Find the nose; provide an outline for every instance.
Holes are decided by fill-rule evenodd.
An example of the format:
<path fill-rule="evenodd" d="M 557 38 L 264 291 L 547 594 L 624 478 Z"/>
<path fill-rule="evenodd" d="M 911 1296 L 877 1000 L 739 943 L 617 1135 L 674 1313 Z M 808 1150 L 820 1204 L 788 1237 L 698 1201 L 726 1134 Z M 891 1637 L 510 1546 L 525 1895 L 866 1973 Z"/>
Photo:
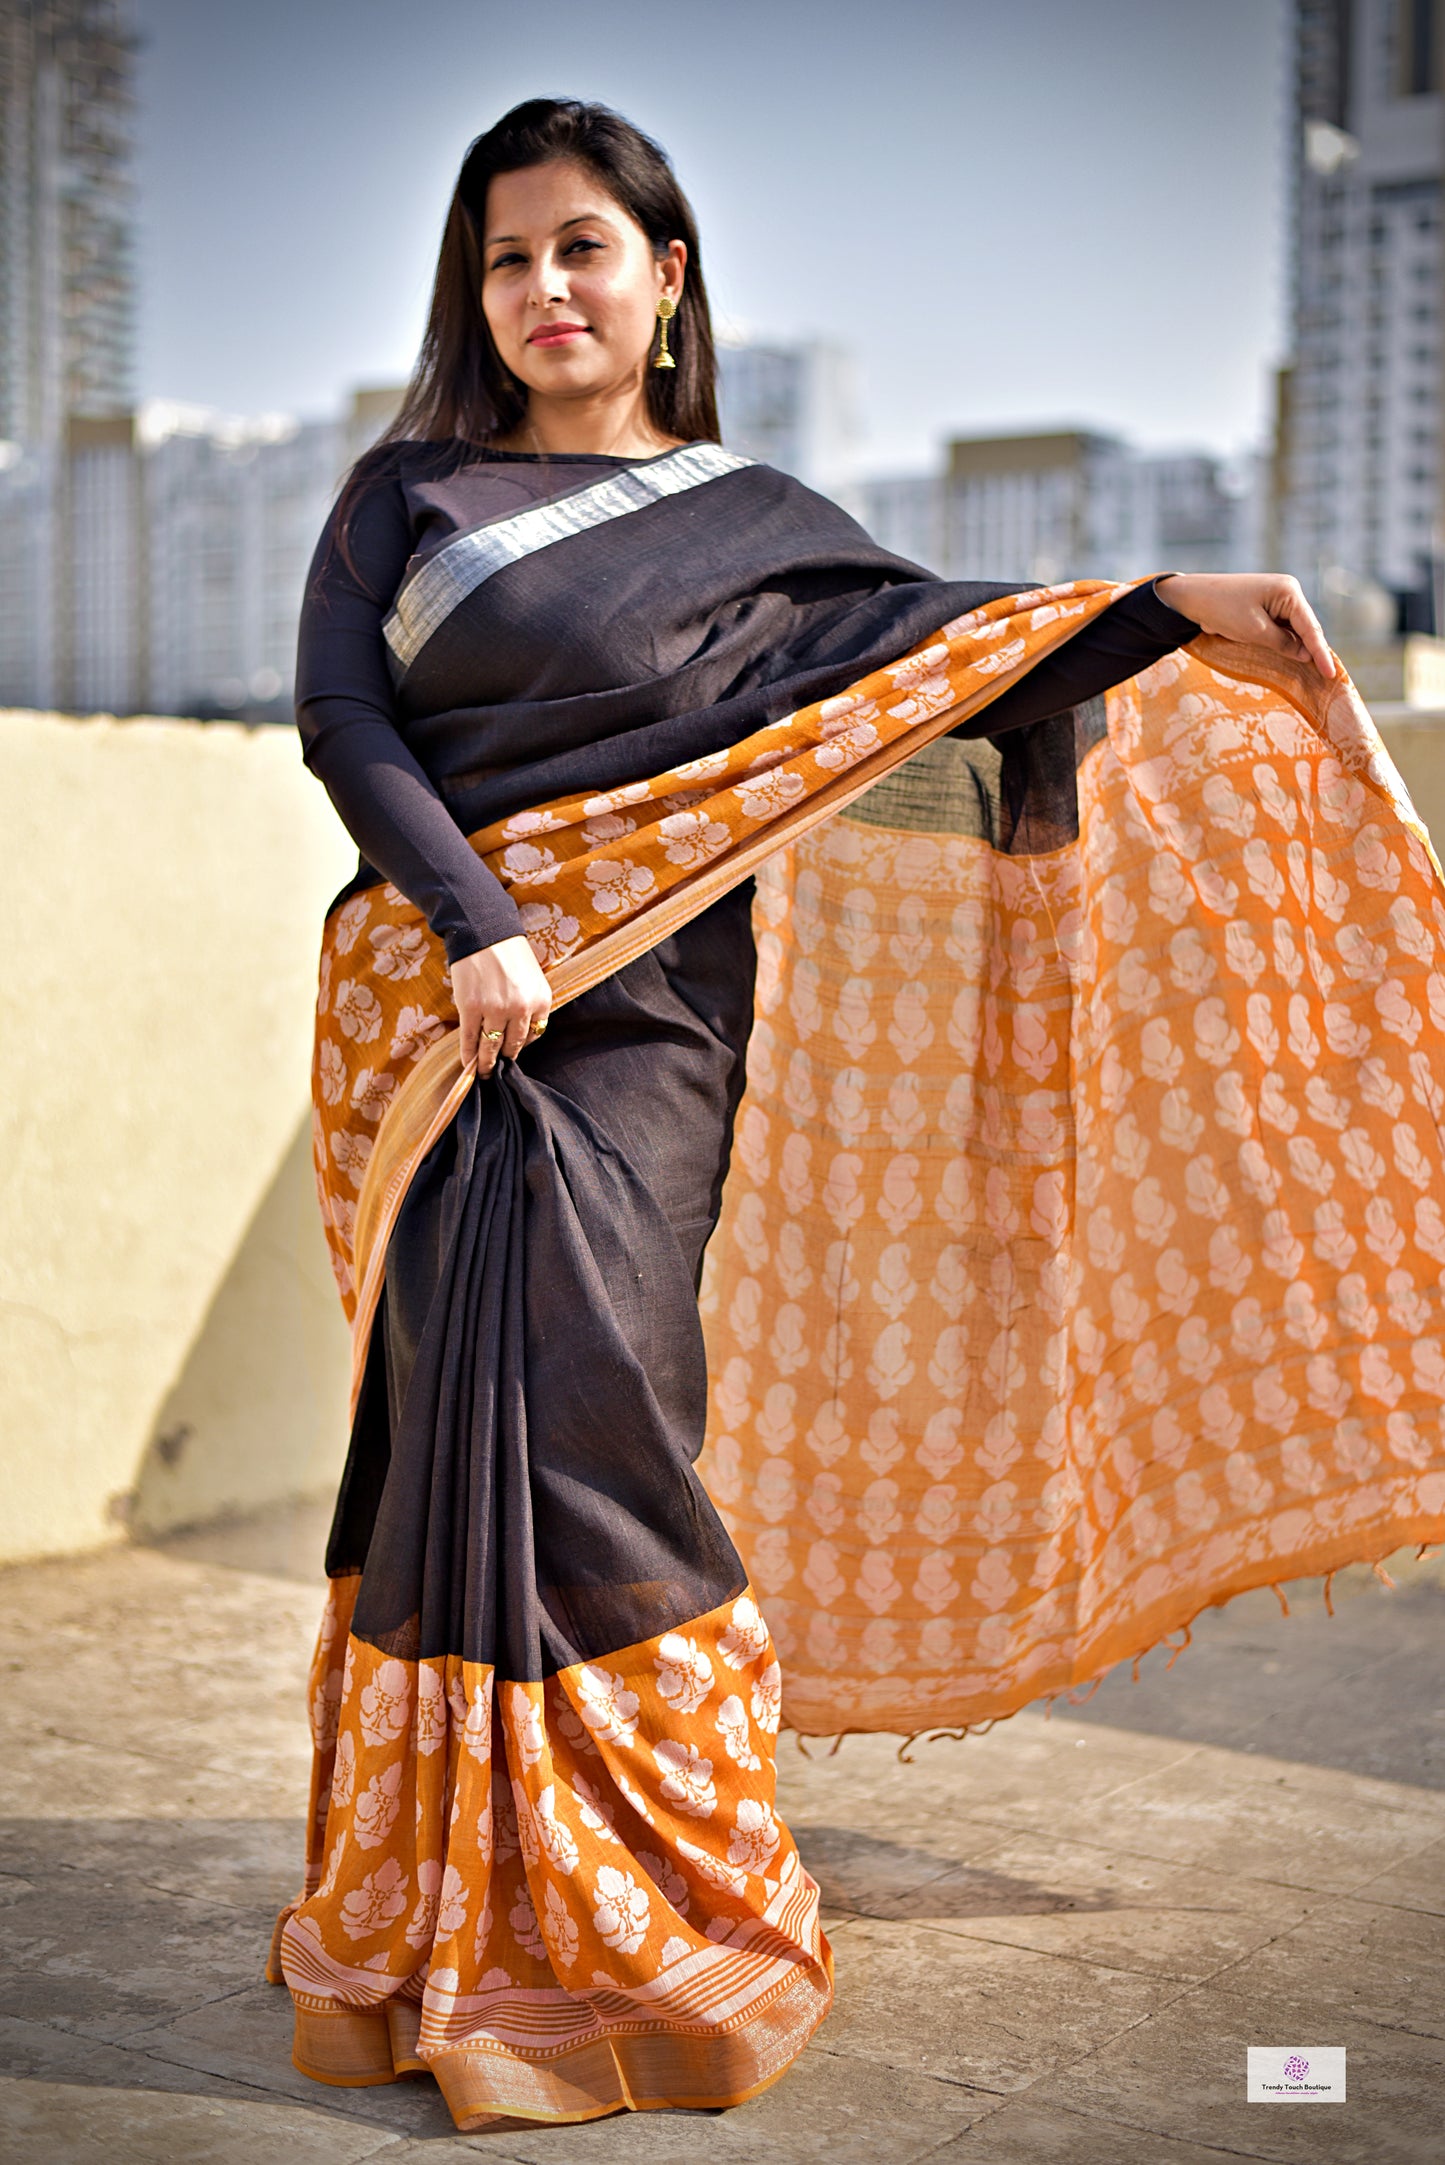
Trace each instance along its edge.
<path fill-rule="evenodd" d="M 541 308 L 564 301 L 568 290 L 565 273 L 558 258 L 549 249 L 539 253 L 534 263 L 528 294 L 528 306 Z"/>

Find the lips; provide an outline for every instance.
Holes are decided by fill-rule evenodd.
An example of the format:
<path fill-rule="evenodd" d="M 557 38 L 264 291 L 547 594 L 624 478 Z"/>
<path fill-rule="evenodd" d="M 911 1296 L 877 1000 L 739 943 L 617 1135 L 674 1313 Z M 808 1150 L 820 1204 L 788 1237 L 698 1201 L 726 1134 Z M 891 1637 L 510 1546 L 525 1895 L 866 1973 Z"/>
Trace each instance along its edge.
<path fill-rule="evenodd" d="M 527 344 L 541 346 L 559 346 L 570 342 L 574 339 L 587 334 L 588 326 L 580 324 L 560 323 L 540 326 L 529 336 Z"/>

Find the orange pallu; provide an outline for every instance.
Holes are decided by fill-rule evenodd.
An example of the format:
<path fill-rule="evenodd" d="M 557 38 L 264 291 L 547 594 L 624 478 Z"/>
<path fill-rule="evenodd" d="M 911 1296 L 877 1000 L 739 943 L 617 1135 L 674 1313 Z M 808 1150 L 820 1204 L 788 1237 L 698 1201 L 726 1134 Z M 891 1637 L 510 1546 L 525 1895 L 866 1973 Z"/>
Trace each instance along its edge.
<path fill-rule="evenodd" d="M 987 603 L 855 686 L 708 757 L 599 796 L 538 806 L 469 838 L 512 891 L 561 1004 L 644 952 L 753 872 L 760 965 L 745 1098 L 702 1296 L 713 1398 L 702 1475 L 748 1568 L 745 1593 L 680 1631 L 533 1685 L 393 1657 L 349 1635 L 349 1582 L 335 1581 L 313 1673 L 315 1772 L 306 1897 L 282 1914 L 272 1969 L 298 2001 L 298 2065 L 340 2082 L 431 2066 L 462 2126 L 505 2111 L 574 2119 L 625 2104 L 736 2102 L 781 2072 L 827 2007 L 832 1971 L 813 1884 L 772 1807 L 775 1730 L 975 1728 L 1103 1674 L 1237 1592 L 1445 1538 L 1445 1164 L 1445 879 L 1354 687 L 1272 654 L 1203 637 L 1107 695 L 1107 728 L 1078 758 L 1078 838 L 1019 856 L 968 830 L 967 777 L 996 753 L 951 731 L 1127 589 L 1079 581 Z M 392 1230 L 415 1172 L 468 1095 L 441 941 L 393 886 L 355 894 L 325 924 L 313 1075 L 317 1185 L 361 1383 Z"/>

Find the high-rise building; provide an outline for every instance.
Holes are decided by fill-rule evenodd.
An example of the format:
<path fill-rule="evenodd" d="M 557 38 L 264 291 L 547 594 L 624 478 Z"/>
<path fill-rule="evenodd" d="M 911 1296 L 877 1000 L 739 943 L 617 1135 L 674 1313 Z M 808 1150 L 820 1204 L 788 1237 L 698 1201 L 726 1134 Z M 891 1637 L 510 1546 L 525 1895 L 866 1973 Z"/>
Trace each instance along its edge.
<path fill-rule="evenodd" d="M 399 393 L 392 388 L 360 391 L 337 419 L 302 423 L 282 414 L 241 419 L 158 399 L 116 416 L 71 417 L 62 450 L 10 448 L 0 459 L 0 705 L 287 720 L 290 716 L 297 627 L 306 570 L 344 470 L 389 420 Z"/>
<path fill-rule="evenodd" d="M 131 395 L 134 302 L 132 140 L 136 41 L 127 0 L 0 0 L 0 439 L 30 447 L 61 448 L 69 418 L 111 416 L 124 410 Z"/>
<path fill-rule="evenodd" d="M 1210 571 L 1236 568 L 1248 546 L 1248 488 L 1230 487 L 1222 461 L 1203 452 L 1142 453 L 1119 438 L 1082 430 L 1056 430 L 954 440 L 947 446 L 944 468 L 933 475 L 885 477 L 858 484 L 858 515 L 879 543 L 952 579 L 1001 580 L 1020 577 L 1048 584 L 1073 577 L 1131 577 L 1170 571 Z"/>
<path fill-rule="evenodd" d="M 823 340 L 730 343 L 723 340 L 718 349 L 718 402 L 723 441 L 732 449 L 783 470 L 823 494 L 847 500 L 858 433 L 857 408 L 852 356 L 845 350 Z"/>
<path fill-rule="evenodd" d="M 118 550 L 134 549 L 137 527 L 129 445 L 134 316 L 132 136 L 136 40 L 128 0 L 0 0 L 0 550 L 0 697 L 18 695 L 36 704 L 87 704 L 98 681 L 112 688 L 114 704 L 140 680 L 139 614 L 113 575 Z"/>
<path fill-rule="evenodd" d="M 1280 401 L 1278 534 L 1285 562 L 1317 600 L 1342 580 L 1374 580 L 1394 594 L 1400 631 L 1445 629 L 1442 503 L 1442 183 L 1445 173 L 1445 13 L 1436 0 L 1296 0 L 1292 168 L 1292 354 Z"/>

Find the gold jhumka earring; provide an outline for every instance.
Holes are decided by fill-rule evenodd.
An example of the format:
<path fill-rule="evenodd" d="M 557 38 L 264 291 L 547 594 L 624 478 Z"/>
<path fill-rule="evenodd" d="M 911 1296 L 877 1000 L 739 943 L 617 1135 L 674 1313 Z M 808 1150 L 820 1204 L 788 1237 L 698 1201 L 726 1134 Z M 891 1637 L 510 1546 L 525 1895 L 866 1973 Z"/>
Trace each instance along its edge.
<path fill-rule="evenodd" d="M 669 296 L 664 294 L 657 300 L 657 313 L 660 329 L 660 347 L 652 365 L 658 369 L 675 369 L 676 363 L 668 348 L 668 323 L 676 312 L 676 302 Z"/>

